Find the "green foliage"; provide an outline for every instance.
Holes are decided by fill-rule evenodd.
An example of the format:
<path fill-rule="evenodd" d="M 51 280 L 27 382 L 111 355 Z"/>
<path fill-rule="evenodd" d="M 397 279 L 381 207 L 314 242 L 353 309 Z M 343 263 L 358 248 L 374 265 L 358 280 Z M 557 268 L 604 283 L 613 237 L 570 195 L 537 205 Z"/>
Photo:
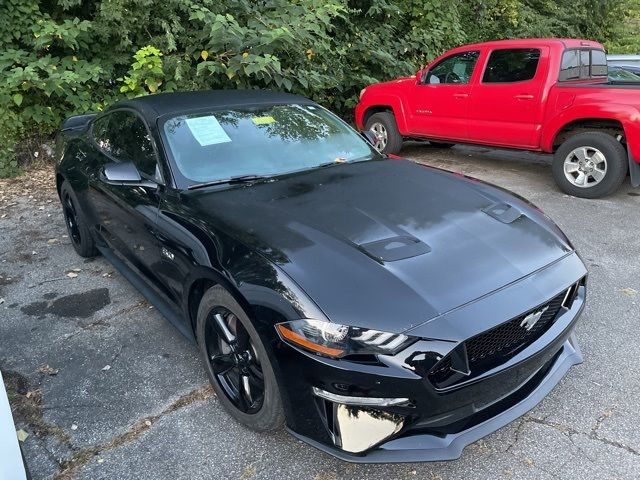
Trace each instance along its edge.
<path fill-rule="evenodd" d="M 137 51 L 134 56 L 134 61 L 128 75 L 117 80 L 125 84 L 120 87 L 120 92 L 125 94 L 130 98 L 157 92 L 160 87 L 163 83 L 165 76 L 163 69 L 162 53 L 156 48 L 152 46 L 146 46 Z M 171 91 L 174 87 L 168 87 L 164 91 Z"/>
<path fill-rule="evenodd" d="M 527 36 L 560 36 L 593 38 L 621 51 L 640 51 L 637 31 L 640 18 L 640 0 L 467 0 L 459 3 L 448 0 L 167 0 L 160 2 L 153 0 L 4 0 L 0 1 L 0 123 L 0 177 L 14 174 L 29 157 L 23 141 L 52 134 L 65 116 L 103 108 L 118 99 L 164 91 L 221 88 L 267 88 L 301 93 L 348 117 L 362 87 L 370 83 L 412 74 L 420 67 L 448 48 L 472 41 Z"/>
<path fill-rule="evenodd" d="M 630 0 L 621 6 L 618 20 L 613 26 L 612 38 L 605 43 L 610 52 L 617 53 L 640 54 L 640 0 Z"/>

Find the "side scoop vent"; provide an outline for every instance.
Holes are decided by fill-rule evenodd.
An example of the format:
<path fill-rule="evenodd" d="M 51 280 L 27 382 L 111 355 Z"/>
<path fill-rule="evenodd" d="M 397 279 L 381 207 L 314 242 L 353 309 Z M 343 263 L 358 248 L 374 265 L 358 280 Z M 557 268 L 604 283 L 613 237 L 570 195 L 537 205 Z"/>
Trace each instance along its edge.
<path fill-rule="evenodd" d="M 409 236 L 398 236 L 362 244 L 359 246 L 365 253 L 376 260 L 384 262 L 391 262 L 421 255 L 430 252 L 431 248 L 427 244 L 416 238 Z"/>
<path fill-rule="evenodd" d="M 513 222 L 523 214 L 518 209 L 512 206 L 502 203 L 497 203 L 484 208 L 482 211 L 490 216 L 503 223 L 508 224 Z"/>

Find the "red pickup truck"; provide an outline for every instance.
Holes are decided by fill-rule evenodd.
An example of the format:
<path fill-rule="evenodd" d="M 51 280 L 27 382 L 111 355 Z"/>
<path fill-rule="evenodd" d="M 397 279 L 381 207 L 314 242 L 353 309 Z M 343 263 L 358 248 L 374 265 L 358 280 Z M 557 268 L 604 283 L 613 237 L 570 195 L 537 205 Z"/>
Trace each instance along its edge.
<path fill-rule="evenodd" d="M 632 185 L 640 187 L 640 85 L 608 82 L 606 56 L 602 45 L 594 41 L 558 39 L 523 39 L 488 42 L 463 46 L 447 52 L 412 77 L 371 85 L 362 90 L 355 112 L 356 124 L 362 130 L 370 130 L 377 136 L 379 149 L 388 154 L 398 153 L 405 139 L 426 139 L 437 146 L 448 147 L 458 142 L 554 153 L 552 170 L 555 181 L 564 192 L 578 197 L 595 198 L 610 194 L 618 188 L 630 170 Z"/>

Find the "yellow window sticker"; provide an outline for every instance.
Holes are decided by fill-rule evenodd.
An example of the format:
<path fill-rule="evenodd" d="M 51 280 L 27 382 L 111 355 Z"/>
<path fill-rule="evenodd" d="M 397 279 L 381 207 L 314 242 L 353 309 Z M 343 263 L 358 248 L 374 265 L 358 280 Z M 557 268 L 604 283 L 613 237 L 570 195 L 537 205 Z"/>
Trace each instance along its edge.
<path fill-rule="evenodd" d="M 260 117 L 253 117 L 252 120 L 255 125 L 263 125 L 270 124 L 275 122 L 275 119 L 271 116 L 262 116 Z"/>

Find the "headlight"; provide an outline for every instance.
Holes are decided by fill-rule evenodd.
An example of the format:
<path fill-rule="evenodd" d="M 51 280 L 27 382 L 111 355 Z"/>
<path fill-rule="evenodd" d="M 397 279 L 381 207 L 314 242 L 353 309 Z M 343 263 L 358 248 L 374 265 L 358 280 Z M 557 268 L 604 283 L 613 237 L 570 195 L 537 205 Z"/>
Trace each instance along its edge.
<path fill-rule="evenodd" d="M 278 324 L 276 329 L 283 340 L 298 347 L 329 357 L 337 358 L 352 354 L 394 354 L 414 342 L 416 338 L 401 334 L 397 334 L 356 327 L 351 327 L 329 322 L 310 319 L 302 319 Z"/>
<path fill-rule="evenodd" d="M 366 90 L 366 88 L 364 88 L 360 91 L 359 98 L 361 99 L 364 94 Z"/>

